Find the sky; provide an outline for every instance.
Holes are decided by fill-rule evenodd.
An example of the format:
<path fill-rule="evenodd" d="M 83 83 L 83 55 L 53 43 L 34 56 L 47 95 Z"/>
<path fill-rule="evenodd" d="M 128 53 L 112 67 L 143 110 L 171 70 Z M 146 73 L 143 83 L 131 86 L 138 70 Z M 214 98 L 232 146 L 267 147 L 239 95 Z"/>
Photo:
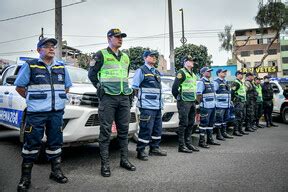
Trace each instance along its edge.
<path fill-rule="evenodd" d="M 63 32 L 63 40 L 67 40 L 67 45 L 79 49 L 85 53 L 95 52 L 100 49 L 107 47 L 107 40 L 106 35 L 108 30 L 112 28 L 119 28 L 123 32 L 127 33 L 128 37 L 124 39 L 122 48 L 126 48 L 138 46 L 147 47 L 158 50 L 169 62 L 169 45 L 168 32 L 169 34 L 167 0 L 124 0 L 120 1 L 112 0 L 86 0 L 85 2 L 71 6 L 63 8 L 62 14 Z M 183 8 L 184 12 L 185 35 L 189 43 L 198 45 L 202 44 L 208 48 L 208 53 L 212 55 L 213 65 L 225 65 L 227 60 L 232 55 L 219 49 L 220 45 L 217 34 L 224 29 L 224 25 L 233 25 L 233 29 L 244 29 L 257 27 L 254 17 L 256 16 L 258 7 L 258 0 L 172 0 L 173 22 L 174 34 L 174 47 L 181 47 L 181 13 L 179 9 Z M 55 7 L 55 0 L 0 0 L 0 57 L 6 59 L 16 61 L 17 57 L 24 56 L 31 56 L 37 57 L 36 46 L 42 27 L 44 28 L 44 36 L 50 37 L 54 37 L 55 31 L 55 12 L 51 11 L 26 17 L 5 21 L 1 21 L 5 19 L 46 10 L 51 9 Z M 67 5 L 72 3 L 81 2 L 81 0 L 62 0 L 62 6 Z"/>

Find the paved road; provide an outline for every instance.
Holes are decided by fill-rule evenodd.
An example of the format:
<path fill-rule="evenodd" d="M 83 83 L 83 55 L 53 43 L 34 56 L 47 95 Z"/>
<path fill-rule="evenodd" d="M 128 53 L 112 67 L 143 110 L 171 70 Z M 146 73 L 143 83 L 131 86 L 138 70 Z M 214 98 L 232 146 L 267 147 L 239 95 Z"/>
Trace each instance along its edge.
<path fill-rule="evenodd" d="M 169 152 L 167 157 L 151 157 L 146 163 L 136 159 L 135 143 L 130 142 L 129 147 L 130 151 L 129 153 L 130 159 L 137 167 L 137 171 L 131 172 L 125 170 L 119 167 L 119 152 L 115 149 L 111 149 L 111 166 L 112 176 L 109 178 L 104 178 L 100 176 L 100 166 L 99 149 L 96 144 L 88 145 L 80 147 L 72 147 L 64 150 L 64 158 L 63 169 L 69 178 L 69 184 L 56 184 L 48 179 L 50 168 L 50 164 L 40 164 L 33 166 L 32 187 L 31 191 L 126 191 L 226 191 L 267 191 L 271 192 L 288 191 L 288 126 L 281 123 L 279 128 L 268 128 L 259 130 L 255 133 L 239 138 L 223 142 L 221 146 L 214 146 L 207 150 L 203 149 L 199 153 L 187 154 L 182 154 L 177 152 L 177 136 L 165 136 L 161 147 Z M 0 191 L 15 191 L 20 175 L 20 166 L 21 162 L 20 153 L 20 147 L 18 141 L 18 133 L 13 131 L 0 131 Z M 197 142 L 199 135 L 194 135 L 194 141 Z"/>

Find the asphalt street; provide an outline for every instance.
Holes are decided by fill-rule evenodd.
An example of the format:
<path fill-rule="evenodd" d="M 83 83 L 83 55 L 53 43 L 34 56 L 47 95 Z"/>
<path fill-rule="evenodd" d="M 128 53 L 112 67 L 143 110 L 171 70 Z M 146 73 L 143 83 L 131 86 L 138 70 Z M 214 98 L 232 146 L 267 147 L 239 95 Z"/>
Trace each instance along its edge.
<path fill-rule="evenodd" d="M 69 179 L 69 184 L 58 184 L 49 180 L 50 164 L 38 164 L 34 165 L 33 170 L 31 191 L 125 191 L 233 191 L 273 191 L 275 192 L 288 191 L 288 126 L 284 124 L 279 123 L 280 127 L 260 129 L 256 132 L 249 135 L 221 142 L 221 146 L 213 146 L 209 149 L 202 149 L 197 153 L 189 154 L 177 153 L 177 137 L 174 135 L 163 136 L 162 148 L 168 152 L 168 157 L 150 157 L 148 162 L 144 162 L 137 159 L 135 150 L 136 144 L 130 141 L 129 146 L 130 161 L 136 165 L 137 169 L 134 173 L 125 170 L 119 166 L 119 152 L 115 147 L 111 149 L 111 165 L 112 176 L 109 178 L 103 178 L 100 174 L 100 166 L 99 149 L 96 143 L 79 147 L 72 147 L 64 149 L 63 164 L 63 170 Z M 16 187 L 20 177 L 20 168 L 21 160 L 20 153 L 21 149 L 18 139 L 18 131 L 2 130 L 0 134 L 0 191 L 16 191 Z M 193 137 L 195 144 L 198 140 L 198 135 L 194 133 Z"/>

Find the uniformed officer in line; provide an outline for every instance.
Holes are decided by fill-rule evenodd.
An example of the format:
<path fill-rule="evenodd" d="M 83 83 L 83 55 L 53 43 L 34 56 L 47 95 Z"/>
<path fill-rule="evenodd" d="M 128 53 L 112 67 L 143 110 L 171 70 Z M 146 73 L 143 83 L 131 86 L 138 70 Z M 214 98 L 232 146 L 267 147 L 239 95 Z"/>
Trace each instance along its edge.
<path fill-rule="evenodd" d="M 99 143 L 101 163 L 101 175 L 108 178 L 111 174 L 109 160 L 109 149 L 111 130 L 112 123 L 115 121 L 117 132 L 117 137 L 119 142 L 121 158 L 120 162 L 120 166 L 131 171 L 135 171 L 136 167 L 128 161 L 128 134 L 130 118 L 130 95 L 132 94 L 132 90 L 128 85 L 128 77 L 130 61 L 128 55 L 120 51 L 119 49 L 122 45 L 123 40 L 127 35 L 118 29 L 112 29 L 108 31 L 107 36 L 109 46 L 108 47 L 97 52 L 94 58 L 95 62 L 90 67 L 88 75 L 92 83 L 97 89 L 97 94 L 100 101 L 99 104 L 98 111 L 100 123 L 100 128 Z"/>
<path fill-rule="evenodd" d="M 257 93 L 256 88 L 253 82 L 254 78 L 254 75 L 251 73 L 247 73 L 246 75 L 246 79 L 244 84 L 246 88 L 246 127 L 245 131 L 249 132 L 253 132 L 256 130 L 256 126 L 255 128 L 253 127 L 255 120 L 255 104 L 256 106 Z"/>
<path fill-rule="evenodd" d="M 179 70 L 173 84 L 172 89 L 172 93 L 176 100 L 177 98 L 177 105 L 179 117 L 179 127 L 177 132 L 179 145 L 178 150 L 179 152 L 190 153 L 194 151 L 199 151 L 199 149 L 192 145 L 192 131 L 195 120 L 195 116 L 196 108 L 195 104 L 196 98 L 196 86 L 197 76 L 193 73 L 192 69 L 193 69 L 195 63 L 195 59 L 190 56 L 185 56 L 182 60 L 184 67 Z"/>
<path fill-rule="evenodd" d="M 262 91 L 263 101 L 264 115 L 266 123 L 266 127 L 272 127 L 270 126 L 277 127 L 279 126 L 274 124 L 272 122 L 273 102 L 273 89 L 270 83 L 270 79 L 271 77 L 267 75 L 268 76 L 264 76 L 264 83 L 262 85 Z"/>
<path fill-rule="evenodd" d="M 255 123 L 256 127 L 261 128 L 265 128 L 260 124 L 259 123 L 260 119 L 263 114 L 263 100 L 262 93 L 261 78 L 259 77 L 255 77 L 254 80 L 255 87 L 257 92 L 257 96 L 255 108 Z"/>
<path fill-rule="evenodd" d="M 139 132 L 137 145 L 136 149 L 137 153 L 137 158 L 144 161 L 148 161 L 148 156 L 145 152 L 145 148 L 148 144 L 150 148 L 149 153 L 150 156 L 154 155 L 159 156 L 167 156 L 166 151 L 161 150 L 159 144 L 160 146 L 162 131 L 162 117 L 161 110 L 163 107 L 163 102 L 161 92 L 161 83 L 160 72 L 154 67 L 157 63 L 157 59 L 158 53 L 147 50 L 143 53 L 145 64 L 138 69 L 137 69 L 133 78 L 132 88 L 133 88 L 138 99 L 137 106 L 140 111 L 140 121 L 139 125 L 140 129 Z"/>
<path fill-rule="evenodd" d="M 246 99 L 246 91 L 243 81 L 242 83 L 243 77 L 243 72 L 242 72 L 239 70 L 235 73 L 236 79 L 232 84 L 231 87 L 231 97 L 234 105 L 235 117 L 234 123 L 234 128 L 233 135 L 238 136 L 248 135 L 250 133 L 245 132 L 242 128 L 244 120 L 245 122 L 246 112 L 246 105 L 245 107 Z"/>
<path fill-rule="evenodd" d="M 51 170 L 50 179 L 54 180 L 59 183 L 66 183 L 68 180 L 66 176 L 62 173 L 60 165 L 63 140 L 63 135 L 62 131 L 65 102 L 67 98 L 66 94 L 72 85 L 69 75 L 63 64 L 54 60 L 55 52 L 55 47 L 57 43 L 57 40 L 53 38 L 42 38 L 37 45 L 37 50 L 40 56 L 39 59 L 28 61 L 22 66 L 15 82 L 16 90 L 22 97 L 26 98 L 27 112 L 25 122 L 24 143 L 22 151 L 23 162 L 22 163 L 22 175 L 18 187 L 18 191 L 27 191 L 31 182 L 31 171 L 34 163 L 37 158 L 41 146 L 41 142 L 45 131 L 47 138 L 47 146 L 45 151 L 48 159 L 51 163 Z"/>
<path fill-rule="evenodd" d="M 215 123 L 216 135 L 216 139 L 221 140 L 225 140 L 225 138 L 232 139 L 233 137 L 226 132 L 227 125 L 227 121 L 228 121 L 230 115 L 229 112 L 232 103 L 231 100 L 231 92 L 228 84 L 225 78 L 227 74 L 227 70 L 225 69 L 219 69 L 215 72 L 218 77 L 218 78 L 214 80 L 214 87 L 216 94 L 216 118 Z"/>
<path fill-rule="evenodd" d="M 199 129 L 200 131 L 199 146 L 205 148 L 209 148 L 208 144 L 213 145 L 220 145 L 220 143 L 214 141 L 212 134 L 213 134 L 213 130 L 215 119 L 215 93 L 214 89 L 213 82 L 210 81 L 211 73 L 212 69 L 211 69 L 207 67 L 203 67 L 202 69 L 201 67 L 200 73 L 203 77 L 197 83 L 197 92 L 196 90 L 197 99 L 200 104 L 200 122 Z M 205 139 L 205 133 L 207 133 L 207 144 L 206 144 Z"/>

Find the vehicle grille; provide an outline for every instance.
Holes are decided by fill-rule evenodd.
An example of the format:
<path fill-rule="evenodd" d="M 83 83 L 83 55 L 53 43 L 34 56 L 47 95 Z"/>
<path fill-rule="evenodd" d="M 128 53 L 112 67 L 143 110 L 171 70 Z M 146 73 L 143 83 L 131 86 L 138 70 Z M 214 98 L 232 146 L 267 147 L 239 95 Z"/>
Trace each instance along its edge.
<path fill-rule="evenodd" d="M 98 114 L 94 114 L 90 116 L 85 125 L 86 126 L 99 126 L 100 124 L 100 122 Z M 135 113 L 131 113 L 130 123 L 135 123 L 136 121 L 136 115 Z"/>
<path fill-rule="evenodd" d="M 174 114 L 174 112 L 166 112 L 168 113 L 164 113 L 162 117 L 162 122 L 166 122 L 170 121 L 172 117 Z"/>
<path fill-rule="evenodd" d="M 97 97 L 96 93 L 92 92 L 93 93 L 89 92 L 85 92 L 87 93 L 84 93 L 82 98 L 81 100 L 81 104 L 79 105 L 90 105 L 94 107 L 98 107 L 99 103 L 98 97 Z"/>

